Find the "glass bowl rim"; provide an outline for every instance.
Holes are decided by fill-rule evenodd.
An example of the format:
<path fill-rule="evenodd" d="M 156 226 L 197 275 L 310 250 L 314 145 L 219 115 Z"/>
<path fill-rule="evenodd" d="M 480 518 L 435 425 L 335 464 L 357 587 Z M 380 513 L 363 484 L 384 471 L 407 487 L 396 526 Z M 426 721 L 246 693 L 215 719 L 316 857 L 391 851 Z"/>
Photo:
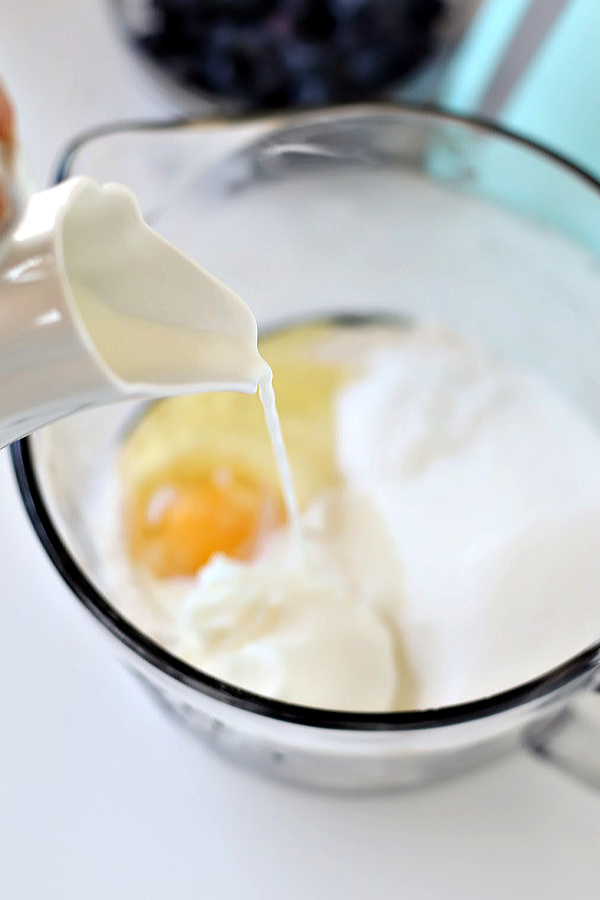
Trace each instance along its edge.
<path fill-rule="evenodd" d="M 96 589 L 62 541 L 46 506 L 36 473 L 30 435 L 11 445 L 11 456 L 19 492 L 35 532 L 56 570 L 80 602 L 108 631 L 130 650 L 162 673 L 186 686 L 221 702 L 268 718 L 316 728 L 368 732 L 421 730 L 453 725 L 488 717 L 536 701 L 597 670 L 600 660 L 600 640 L 546 673 L 504 691 L 464 703 L 433 708 L 383 713 L 345 712 L 297 705 L 261 696 L 229 684 L 198 670 L 172 654 L 135 627 Z M 436 106 L 387 102 L 362 104 L 250 116 L 246 118 L 177 118 L 160 121 L 129 121 L 110 123 L 86 130 L 72 140 L 61 153 L 56 169 L 54 184 L 68 178 L 79 151 L 91 141 L 121 133 L 158 131 L 234 125 L 243 122 L 275 122 L 274 132 L 285 130 L 285 126 L 314 122 L 317 115 L 323 123 L 346 116 L 413 115 L 416 119 L 455 123 L 469 129 L 504 139 L 551 161 L 582 180 L 600 197 L 600 181 L 576 163 L 543 144 L 481 117 L 455 114 Z"/>

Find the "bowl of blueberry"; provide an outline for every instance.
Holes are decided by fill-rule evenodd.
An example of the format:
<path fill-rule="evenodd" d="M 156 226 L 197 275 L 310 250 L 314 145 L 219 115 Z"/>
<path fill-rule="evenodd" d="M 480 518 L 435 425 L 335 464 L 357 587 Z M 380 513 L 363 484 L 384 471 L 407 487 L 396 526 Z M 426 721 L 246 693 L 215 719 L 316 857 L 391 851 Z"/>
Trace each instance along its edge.
<path fill-rule="evenodd" d="M 456 0 L 112 0 L 127 41 L 148 61 L 179 84 L 223 105 L 250 110 L 323 105 L 373 98 L 408 83 L 448 49 L 448 36 L 456 31 L 457 9 L 462 5 Z"/>

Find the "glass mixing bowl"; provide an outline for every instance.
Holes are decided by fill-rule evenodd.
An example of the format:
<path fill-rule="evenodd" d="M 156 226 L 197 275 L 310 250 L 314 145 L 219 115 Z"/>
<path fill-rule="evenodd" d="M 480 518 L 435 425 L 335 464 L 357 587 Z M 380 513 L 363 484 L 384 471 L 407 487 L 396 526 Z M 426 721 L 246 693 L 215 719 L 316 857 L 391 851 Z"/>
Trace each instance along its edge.
<path fill-rule="evenodd" d="M 412 319 L 431 315 L 517 364 L 536 370 L 600 427 L 600 196 L 598 183 L 575 166 L 544 149 L 496 127 L 434 111 L 386 105 L 369 105 L 235 121 L 202 121 L 101 128 L 74 141 L 62 160 L 57 178 L 79 173 L 127 184 L 136 192 L 147 220 L 166 237 L 219 276 L 249 302 L 262 329 L 299 318 L 386 312 Z M 416 784 L 465 768 L 523 742 L 600 785 L 600 758 L 572 701 L 599 681 L 600 644 L 580 647 L 577 654 L 525 684 L 507 685 L 507 691 L 456 706 L 385 714 L 344 713 L 296 706 L 263 698 L 210 677 L 167 652 L 130 623 L 113 606 L 98 562 L 89 497 L 109 448 L 139 412 L 139 404 L 131 403 L 82 412 L 12 446 L 13 460 L 24 502 L 40 540 L 55 566 L 125 662 L 167 707 L 218 750 L 277 776 L 314 785 L 350 788 Z"/>

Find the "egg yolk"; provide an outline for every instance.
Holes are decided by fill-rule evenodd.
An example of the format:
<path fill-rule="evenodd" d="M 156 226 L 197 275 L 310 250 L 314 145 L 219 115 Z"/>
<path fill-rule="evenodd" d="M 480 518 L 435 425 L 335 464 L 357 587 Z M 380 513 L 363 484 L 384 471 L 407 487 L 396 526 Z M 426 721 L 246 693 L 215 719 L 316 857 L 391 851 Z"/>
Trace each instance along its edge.
<path fill-rule="evenodd" d="M 125 516 L 130 554 L 134 560 L 159 578 L 194 575 L 216 552 L 240 559 L 250 557 L 260 536 L 283 521 L 285 517 L 280 497 L 273 493 L 273 489 L 254 481 L 248 475 L 226 467 L 222 467 L 200 476 L 172 470 L 127 498 Z"/>

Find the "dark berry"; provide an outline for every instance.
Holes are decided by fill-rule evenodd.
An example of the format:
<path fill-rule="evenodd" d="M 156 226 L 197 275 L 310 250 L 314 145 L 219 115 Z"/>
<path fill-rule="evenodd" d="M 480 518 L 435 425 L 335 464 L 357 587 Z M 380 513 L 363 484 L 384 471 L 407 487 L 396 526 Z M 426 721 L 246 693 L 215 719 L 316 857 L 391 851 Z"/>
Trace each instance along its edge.
<path fill-rule="evenodd" d="M 331 89 L 330 84 L 325 77 L 314 74 L 308 74 L 299 78 L 293 86 L 290 95 L 292 101 L 301 106 L 315 106 L 325 104 L 331 100 Z"/>

